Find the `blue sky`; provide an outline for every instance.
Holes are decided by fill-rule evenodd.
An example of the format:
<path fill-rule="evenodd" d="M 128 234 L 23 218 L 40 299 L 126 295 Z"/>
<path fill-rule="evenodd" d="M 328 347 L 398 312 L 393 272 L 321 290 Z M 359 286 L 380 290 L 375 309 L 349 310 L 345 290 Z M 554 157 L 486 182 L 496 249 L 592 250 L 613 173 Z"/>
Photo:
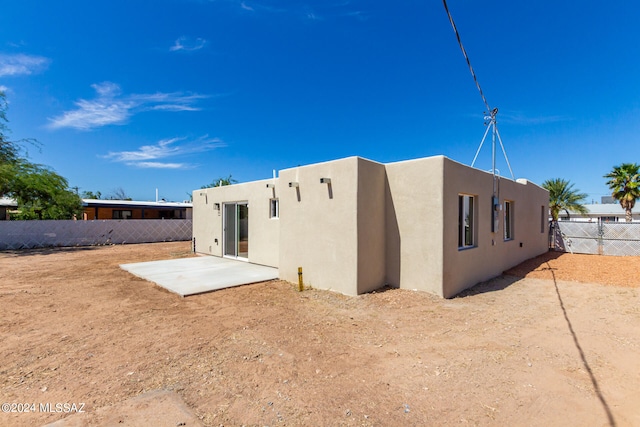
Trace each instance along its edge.
<path fill-rule="evenodd" d="M 270 177 L 273 170 L 357 155 L 384 163 L 440 154 L 469 165 L 484 134 L 483 105 L 440 1 L 391 1 L 177 0 L 45 1 L 22 0 L 4 3 L 0 31 L 0 86 L 8 95 L 11 138 L 37 138 L 42 149 L 29 148 L 31 159 L 52 167 L 82 191 L 101 191 L 105 196 L 120 188 L 136 200 L 154 200 L 157 187 L 161 198 L 183 201 L 190 191 L 229 174 L 241 182 Z M 620 162 L 640 162 L 640 1 L 623 0 L 606 4 L 599 1 L 447 1 L 489 105 L 499 108 L 498 127 L 516 178 L 527 178 L 539 184 L 547 178 L 566 177 L 596 202 L 608 192 L 603 175 Z M 475 167 L 491 169 L 491 146 L 485 142 Z M 509 171 L 500 154 L 496 168 L 506 177 Z"/>

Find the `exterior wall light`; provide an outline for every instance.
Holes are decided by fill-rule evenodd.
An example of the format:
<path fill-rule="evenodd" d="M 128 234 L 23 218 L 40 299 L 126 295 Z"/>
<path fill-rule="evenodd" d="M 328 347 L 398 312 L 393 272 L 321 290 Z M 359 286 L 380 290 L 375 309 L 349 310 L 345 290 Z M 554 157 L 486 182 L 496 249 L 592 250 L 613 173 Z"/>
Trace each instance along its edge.
<path fill-rule="evenodd" d="M 266 184 L 266 188 L 275 188 L 275 185 L 271 183 L 267 183 L 269 184 Z"/>
<path fill-rule="evenodd" d="M 220 210 L 220 203 L 214 203 L 214 210 Z"/>
<path fill-rule="evenodd" d="M 300 187 L 299 186 L 299 183 L 297 182 L 289 182 L 289 187 L 296 188 Z"/>
<path fill-rule="evenodd" d="M 320 183 L 323 184 L 331 184 L 331 178 L 320 178 Z"/>

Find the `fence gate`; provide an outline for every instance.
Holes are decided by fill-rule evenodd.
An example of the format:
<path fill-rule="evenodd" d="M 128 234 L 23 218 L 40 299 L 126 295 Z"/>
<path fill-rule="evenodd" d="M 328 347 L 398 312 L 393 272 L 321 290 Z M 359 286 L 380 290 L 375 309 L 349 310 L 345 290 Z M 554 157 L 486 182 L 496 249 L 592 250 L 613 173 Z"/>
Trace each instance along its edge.
<path fill-rule="evenodd" d="M 560 221 L 550 226 L 551 247 L 557 250 L 575 253 L 626 256 L 640 256 L 640 223 L 609 223 L 600 221 L 594 222 Z"/>
<path fill-rule="evenodd" d="M 602 223 L 603 243 L 603 255 L 615 255 L 640 256 L 640 223 Z"/>

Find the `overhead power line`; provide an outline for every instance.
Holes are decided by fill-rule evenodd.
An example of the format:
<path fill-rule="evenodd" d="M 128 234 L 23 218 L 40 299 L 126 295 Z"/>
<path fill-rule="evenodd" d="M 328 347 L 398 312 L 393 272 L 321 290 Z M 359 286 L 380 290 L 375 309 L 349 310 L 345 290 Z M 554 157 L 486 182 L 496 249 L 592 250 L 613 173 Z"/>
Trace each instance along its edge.
<path fill-rule="evenodd" d="M 496 173 L 499 173 L 496 168 L 496 140 L 498 140 L 513 180 L 515 180 L 503 143 L 497 128 L 497 122 L 496 117 L 498 112 L 497 108 L 491 108 L 484 94 L 474 71 L 467 53 L 462 43 L 461 38 L 447 4 L 445 0 L 443 0 L 444 7 L 457 39 L 460 48 L 466 61 L 471 74 L 485 106 L 487 110 L 485 113 L 485 123 L 488 127 L 484 134 L 482 140 L 471 165 L 473 167 L 480 151 L 487 136 L 489 129 L 492 129 L 492 172 L 494 179 L 494 197 L 497 189 Z"/>
<path fill-rule="evenodd" d="M 449 10 L 447 5 L 446 0 L 443 0 L 444 7 L 448 16 L 448 18 L 452 26 L 456 36 L 459 45 L 466 61 L 469 69 L 482 99 L 487 109 L 487 113 L 491 113 L 492 109 L 487 101 L 477 78 L 466 51 L 463 45 L 458 31 L 452 16 Z"/>

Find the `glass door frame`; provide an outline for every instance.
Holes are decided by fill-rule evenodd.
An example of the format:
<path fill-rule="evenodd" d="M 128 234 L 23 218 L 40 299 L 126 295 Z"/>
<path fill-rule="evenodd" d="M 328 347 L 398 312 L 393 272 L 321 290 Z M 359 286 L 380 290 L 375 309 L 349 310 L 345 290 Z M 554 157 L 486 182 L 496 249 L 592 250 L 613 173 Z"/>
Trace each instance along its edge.
<path fill-rule="evenodd" d="M 223 231 L 223 257 L 233 259 L 244 261 L 248 261 L 248 202 L 244 201 L 242 202 L 233 202 L 223 203 L 223 219 L 222 223 Z M 246 220 L 245 230 L 241 232 L 241 217 L 240 213 L 243 206 L 246 214 L 245 222 Z M 241 240 L 243 236 L 246 240 L 246 251 L 240 252 Z M 232 222 L 229 215 L 233 215 L 233 221 Z M 245 253 L 246 256 L 240 255 Z M 230 236 L 228 233 L 232 233 Z"/>

